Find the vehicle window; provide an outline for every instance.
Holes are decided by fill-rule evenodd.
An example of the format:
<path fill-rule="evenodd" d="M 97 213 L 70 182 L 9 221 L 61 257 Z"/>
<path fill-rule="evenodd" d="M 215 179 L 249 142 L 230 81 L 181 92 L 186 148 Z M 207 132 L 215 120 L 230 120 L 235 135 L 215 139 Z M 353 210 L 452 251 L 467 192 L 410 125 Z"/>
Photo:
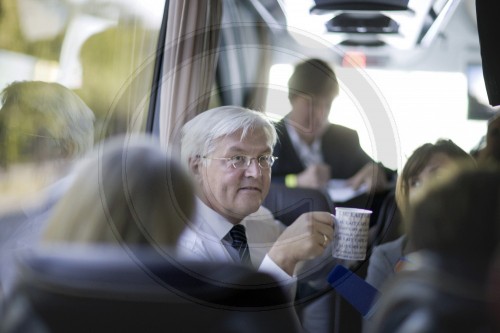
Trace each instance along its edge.
<path fill-rule="evenodd" d="M 0 99 L 1 114 L 0 119 L 0 211 L 16 209 L 26 205 L 30 194 L 35 201 L 35 194 L 62 177 L 70 164 L 105 138 L 119 134 L 145 131 L 159 34 L 162 22 L 165 0 L 1 0 L 0 5 L 0 90 L 28 83 L 33 85 L 12 89 L 7 103 L 7 98 Z"/>
<path fill-rule="evenodd" d="M 115 0 L 111 1 L 97 0 L 68 1 L 64 0 L 41 1 L 33 0 L 2 0 L 0 11 L 0 89 L 15 81 L 34 80 L 57 82 L 76 92 L 93 111 L 96 117 L 95 137 L 99 140 L 111 135 L 128 131 L 139 131 L 144 129 L 157 43 L 165 1 L 157 0 Z"/>

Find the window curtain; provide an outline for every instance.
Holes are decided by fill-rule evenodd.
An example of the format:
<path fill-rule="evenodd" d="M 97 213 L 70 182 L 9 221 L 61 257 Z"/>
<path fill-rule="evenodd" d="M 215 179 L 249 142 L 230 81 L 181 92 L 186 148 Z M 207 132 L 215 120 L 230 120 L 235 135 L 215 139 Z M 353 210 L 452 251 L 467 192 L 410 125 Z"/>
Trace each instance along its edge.
<path fill-rule="evenodd" d="M 222 14 L 222 0 L 209 0 L 205 1 L 191 0 L 177 0 L 169 2 L 167 27 L 160 95 L 159 133 L 161 146 L 165 148 L 172 149 L 172 153 L 177 153 L 180 139 L 180 130 L 183 124 L 195 116 L 208 108 L 211 92 L 215 78 L 215 73 L 218 55 L 218 44 Z"/>
<path fill-rule="evenodd" d="M 224 65 L 218 67 L 217 73 L 222 105 L 238 105 L 263 111 L 267 92 L 268 78 L 274 48 L 271 36 L 272 31 L 268 24 L 275 22 L 270 13 L 257 1 L 225 0 L 222 20 L 224 28 L 221 33 L 221 47 L 219 55 L 219 63 Z"/>

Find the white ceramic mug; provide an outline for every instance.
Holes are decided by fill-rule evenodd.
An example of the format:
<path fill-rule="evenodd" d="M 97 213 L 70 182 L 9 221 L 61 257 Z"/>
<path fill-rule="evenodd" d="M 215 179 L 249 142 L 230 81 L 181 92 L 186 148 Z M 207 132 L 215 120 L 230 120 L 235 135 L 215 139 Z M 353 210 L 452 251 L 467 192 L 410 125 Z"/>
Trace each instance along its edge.
<path fill-rule="evenodd" d="M 365 260 L 368 241 L 370 217 L 372 211 L 363 209 L 340 207 L 336 207 L 335 222 L 335 234 L 333 244 L 332 255 L 336 258 L 350 260 Z"/>

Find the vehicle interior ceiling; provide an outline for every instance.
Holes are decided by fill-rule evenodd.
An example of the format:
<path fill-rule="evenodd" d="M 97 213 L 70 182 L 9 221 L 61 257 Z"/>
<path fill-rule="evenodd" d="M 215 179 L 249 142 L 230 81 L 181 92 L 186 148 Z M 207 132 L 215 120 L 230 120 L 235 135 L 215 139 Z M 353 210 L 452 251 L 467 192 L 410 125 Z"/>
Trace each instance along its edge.
<path fill-rule="evenodd" d="M 265 98 L 246 101 L 247 106 L 264 109 L 273 116 L 282 117 L 287 113 L 286 81 L 293 65 L 309 57 L 323 58 L 334 66 L 341 85 L 341 94 L 334 102 L 329 120 L 356 129 L 359 133 L 362 146 L 368 153 L 393 169 L 398 169 L 417 146 L 425 142 L 432 142 L 441 137 L 451 138 L 466 151 L 473 150 L 485 132 L 485 122 L 495 111 L 488 103 L 484 88 L 484 82 L 472 83 L 472 70 L 481 69 L 481 58 L 474 0 L 414 0 L 348 1 L 337 0 L 271 1 L 249 1 L 253 6 L 245 6 L 233 1 L 224 2 L 226 16 L 235 11 L 227 8 L 238 7 L 239 12 L 267 25 L 270 39 L 259 51 L 268 58 L 269 66 L 268 80 L 269 84 Z M 240 80 L 248 84 L 253 80 L 260 81 L 259 75 L 265 63 L 255 66 L 256 58 L 241 54 L 247 65 L 240 69 Z M 467 96 L 472 93 L 480 95 L 480 103 L 489 112 L 474 114 Z M 224 52 L 222 50 L 219 74 L 233 68 L 224 61 Z M 378 96 L 379 107 L 374 109 L 370 93 Z M 455 123 L 455 128 L 443 128 L 442 122 Z M 427 133 L 416 132 L 420 126 L 428 128 Z M 248 18 L 240 17 L 241 22 L 249 22 Z"/>

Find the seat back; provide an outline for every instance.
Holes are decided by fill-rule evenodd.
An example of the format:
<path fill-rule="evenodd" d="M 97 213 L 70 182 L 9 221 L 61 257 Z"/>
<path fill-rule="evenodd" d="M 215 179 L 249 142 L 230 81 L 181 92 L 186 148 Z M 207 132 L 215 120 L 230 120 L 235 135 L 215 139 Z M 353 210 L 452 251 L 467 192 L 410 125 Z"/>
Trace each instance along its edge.
<path fill-rule="evenodd" d="M 379 210 L 376 222 L 370 229 L 370 236 L 369 240 L 370 250 L 377 245 L 397 239 L 402 235 L 401 225 L 402 221 L 401 213 L 398 208 L 395 198 L 395 190 L 393 189 L 386 194 L 379 207 Z"/>
<path fill-rule="evenodd" d="M 371 333 L 389 332 L 494 332 L 494 319 L 489 311 L 490 304 L 486 298 L 484 276 L 480 270 L 475 271 L 472 267 L 457 258 L 450 258 L 432 253 L 423 252 L 414 254 L 420 256 L 413 269 L 400 272 L 386 285 L 381 290 L 381 296 L 374 306 L 374 314 L 367 331 Z"/>
<path fill-rule="evenodd" d="M 270 189 L 269 193 L 263 203 L 263 206 L 269 209 L 277 220 L 288 226 L 294 222 L 300 215 L 306 212 L 317 211 L 321 211 L 334 212 L 334 205 L 333 203 L 327 194 L 319 190 L 302 188 L 289 188 L 282 184 L 272 183 Z"/>
<path fill-rule="evenodd" d="M 279 330 L 298 332 L 299 325 L 291 304 L 287 299 L 283 291 L 271 277 L 242 266 L 223 263 L 181 262 L 166 254 L 153 250 L 138 249 L 130 250 L 102 248 L 81 250 L 67 249 L 23 256 L 19 262 L 20 274 L 18 283 L 6 304 L 4 318 L 0 318 L 0 331 L 5 332 L 105 332 L 119 331 L 136 332 L 199 332 L 203 331 L 226 332 L 275 332 Z"/>

